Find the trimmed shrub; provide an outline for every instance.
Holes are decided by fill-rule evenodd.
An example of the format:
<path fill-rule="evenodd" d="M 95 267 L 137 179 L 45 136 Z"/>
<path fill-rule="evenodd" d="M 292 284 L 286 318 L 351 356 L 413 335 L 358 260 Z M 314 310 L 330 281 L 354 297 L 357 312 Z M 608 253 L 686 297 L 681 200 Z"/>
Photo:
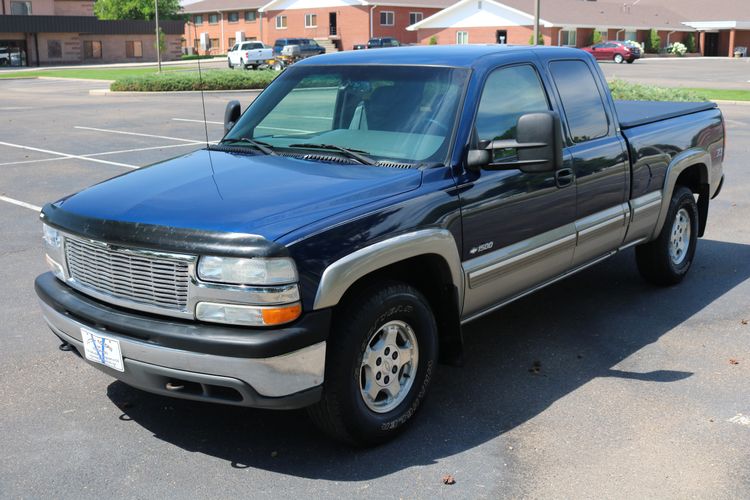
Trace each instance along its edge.
<path fill-rule="evenodd" d="M 594 45 L 602 42 L 602 36 L 600 31 L 596 30 L 594 30 L 590 38 L 590 42 L 589 45 Z"/>
<path fill-rule="evenodd" d="M 608 83 L 614 100 L 660 101 L 697 102 L 702 102 L 708 99 L 691 91 L 673 88 L 667 88 L 631 83 L 618 80 L 614 80 Z"/>
<path fill-rule="evenodd" d="M 208 59 L 212 59 L 217 56 L 209 55 L 201 55 L 193 54 L 187 55 L 189 54 L 184 54 L 181 56 L 181 60 L 187 60 Z"/>
<path fill-rule="evenodd" d="M 429 38 L 429 45 L 438 45 L 438 40 L 437 36 L 434 36 L 434 35 Z"/>
<path fill-rule="evenodd" d="M 540 32 L 538 35 L 538 41 L 537 45 L 545 45 L 543 34 Z M 529 42 L 528 43 L 529 45 L 533 45 L 533 33 L 532 33 L 529 38 Z"/>
<path fill-rule="evenodd" d="M 694 33 L 688 33 L 688 34 L 685 40 L 685 45 L 688 53 L 693 53 L 697 52 L 696 45 L 696 41 Z"/>
<path fill-rule="evenodd" d="M 279 73 L 269 70 L 244 71 L 224 70 L 210 70 L 202 72 L 202 77 L 196 72 L 173 72 L 121 78 L 110 84 L 110 90 L 115 91 L 181 91 L 204 90 L 229 90 L 262 89 L 268 86 Z"/>
<path fill-rule="evenodd" d="M 645 52 L 653 54 L 659 53 L 661 46 L 661 39 L 659 35 L 657 30 L 651 29 L 647 38 L 645 42 Z"/>
<path fill-rule="evenodd" d="M 681 57 L 684 56 L 687 51 L 687 49 L 685 45 L 679 42 L 676 42 L 670 46 L 668 52 L 674 54 L 675 54 Z"/>

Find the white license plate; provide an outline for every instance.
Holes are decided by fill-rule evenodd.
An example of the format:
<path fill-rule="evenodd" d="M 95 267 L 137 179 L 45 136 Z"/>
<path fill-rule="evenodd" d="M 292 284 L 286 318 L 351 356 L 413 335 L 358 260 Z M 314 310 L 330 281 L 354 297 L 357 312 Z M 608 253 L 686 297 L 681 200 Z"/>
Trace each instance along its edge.
<path fill-rule="evenodd" d="M 84 346 L 84 350 L 86 359 L 101 364 L 119 371 L 124 372 L 124 366 L 119 341 L 90 330 L 85 328 L 81 328 L 81 333 Z"/>

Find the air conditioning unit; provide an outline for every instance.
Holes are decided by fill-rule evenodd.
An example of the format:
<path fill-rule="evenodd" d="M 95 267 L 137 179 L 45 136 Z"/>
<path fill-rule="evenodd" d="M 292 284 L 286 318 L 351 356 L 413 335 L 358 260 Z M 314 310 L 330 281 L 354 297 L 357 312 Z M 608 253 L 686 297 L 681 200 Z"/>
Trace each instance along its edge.
<path fill-rule="evenodd" d="M 210 47 L 210 43 L 209 34 L 206 32 L 200 34 L 200 46 L 201 50 L 206 50 Z"/>
<path fill-rule="evenodd" d="M 243 42 L 246 40 L 245 35 L 245 33 L 241 31 L 237 31 L 235 34 L 235 41 L 239 43 L 239 42 Z"/>

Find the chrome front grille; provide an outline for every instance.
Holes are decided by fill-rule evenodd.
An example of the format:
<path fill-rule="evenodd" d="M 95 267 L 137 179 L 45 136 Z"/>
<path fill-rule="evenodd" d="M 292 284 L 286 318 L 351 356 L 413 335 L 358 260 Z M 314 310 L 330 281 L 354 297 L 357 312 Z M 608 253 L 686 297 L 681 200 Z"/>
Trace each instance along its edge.
<path fill-rule="evenodd" d="M 65 253 L 71 285 L 84 291 L 92 291 L 101 296 L 114 298 L 115 303 L 130 302 L 158 308 L 187 312 L 189 296 L 189 259 L 168 258 L 153 252 L 114 248 L 101 243 L 87 241 L 66 237 L 65 242 Z"/>

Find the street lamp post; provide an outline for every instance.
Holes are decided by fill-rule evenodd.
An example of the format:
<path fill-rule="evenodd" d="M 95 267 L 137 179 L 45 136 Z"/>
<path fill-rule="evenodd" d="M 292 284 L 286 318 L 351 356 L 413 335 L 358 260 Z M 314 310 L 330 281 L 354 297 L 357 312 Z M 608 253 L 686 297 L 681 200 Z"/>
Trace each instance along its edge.
<path fill-rule="evenodd" d="M 155 24 L 156 42 L 156 46 L 158 67 L 158 71 L 160 74 L 162 70 L 161 65 L 160 40 L 160 34 L 158 12 L 158 0 L 154 0 L 155 6 Z"/>
<path fill-rule="evenodd" d="M 539 36 L 540 16 L 540 0 L 535 0 L 534 18 L 534 22 L 533 45 L 538 45 Z"/>

